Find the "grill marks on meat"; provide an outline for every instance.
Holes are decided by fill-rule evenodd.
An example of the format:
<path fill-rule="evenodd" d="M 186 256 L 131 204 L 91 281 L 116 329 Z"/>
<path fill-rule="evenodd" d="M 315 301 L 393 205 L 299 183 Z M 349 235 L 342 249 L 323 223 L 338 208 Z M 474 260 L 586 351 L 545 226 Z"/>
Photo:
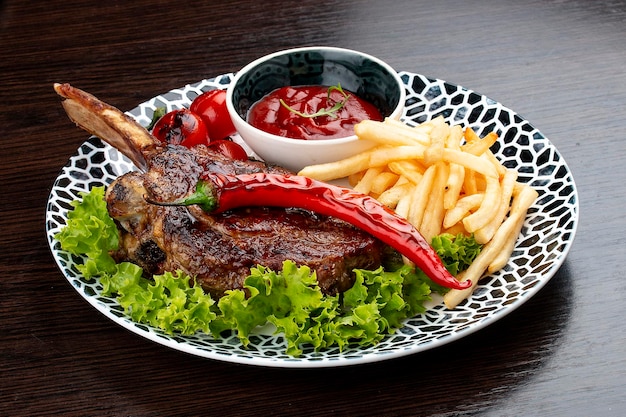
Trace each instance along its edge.
<path fill-rule="evenodd" d="M 290 259 L 299 264 L 307 265 L 317 272 L 320 287 L 327 293 L 334 293 L 348 289 L 353 281 L 351 270 L 355 267 L 371 268 L 380 263 L 380 251 L 375 241 L 367 236 L 364 240 L 363 233 L 336 220 L 318 218 L 309 212 L 262 208 L 251 208 L 229 212 L 215 217 L 213 223 L 191 222 L 188 217 L 170 216 L 164 219 L 164 243 L 167 251 L 176 254 L 176 262 L 185 269 L 196 273 L 198 282 L 206 289 L 215 294 L 233 288 L 241 288 L 250 268 L 259 264 L 280 271 L 284 260 Z"/>
<path fill-rule="evenodd" d="M 239 209 L 217 215 L 208 215 L 196 207 L 162 207 L 146 203 L 144 195 L 148 194 L 158 201 L 170 201 L 186 196 L 193 191 L 201 173 L 207 171 L 230 175 L 257 172 L 289 173 L 282 168 L 269 166 L 257 161 L 233 161 L 203 147 L 191 149 L 170 145 L 165 151 L 155 154 L 149 159 L 150 169 L 144 174 L 133 172 L 120 177 L 107 190 L 107 203 L 110 214 L 118 223 L 122 237 L 121 249 L 114 255 L 118 261 L 126 260 L 136 263 L 152 274 L 181 269 L 195 277 L 205 290 L 217 296 L 229 289 L 240 289 L 252 266 L 261 265 L 280 271 L 284 260 L 292 260 L 299 265 L 306 265 L 316 272 L 319 285 L 324 293 L 332 294 L 349 289 L 355 280 L 351 271 L 355 268 L 374 269 L 381 265 L 382 244 L 370 235 L 340 220 L 318 215 L 305 210 L 255 207 Z"/>

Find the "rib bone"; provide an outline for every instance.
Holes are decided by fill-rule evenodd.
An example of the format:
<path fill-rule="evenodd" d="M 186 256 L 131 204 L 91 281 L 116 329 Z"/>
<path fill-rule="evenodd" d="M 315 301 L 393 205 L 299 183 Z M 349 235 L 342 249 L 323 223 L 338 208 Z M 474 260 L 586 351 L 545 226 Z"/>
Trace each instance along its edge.
<path fill-rule="evenodd" d="M 54 90 L 65 99 L 62 104 L 69 118 L 78 126 L 108 143 L 127 157 L 140 169 L 145 172 L 148 168 L 146 156 L 158 149 L 159 143 L 149 132 L 132 118 L 114 107 L 101 101 L 89 93 L 73 87 L 69 84 L 54 83 Z"/>

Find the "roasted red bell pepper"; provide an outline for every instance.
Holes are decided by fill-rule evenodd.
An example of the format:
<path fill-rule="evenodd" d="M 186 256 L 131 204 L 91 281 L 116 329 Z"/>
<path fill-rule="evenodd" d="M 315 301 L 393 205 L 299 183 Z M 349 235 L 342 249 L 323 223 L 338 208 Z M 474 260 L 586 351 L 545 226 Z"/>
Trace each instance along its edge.
<path fill-rule="evenodd" d="M 466 289 L 472 284 L 468 281 L 459 282 L 445 267 L 436 253 L 419 232 L 407 221 L 373 198 L 346 188 L 331 185 L 302 176 L 261 173 L 228 176 L 210 173 L 206 173 L 198 183 L 195 192 L 182 200 L 156 204 L 169 205 L 199 205 L 203 211 L 210 213 L 221 213 L 234 208 L 252 206 L 297 207 L 341 219 L 367 232 L 395 249 L 410 260 L 418 267 L 434 282 L 445 287 L 456 289 Z"/>

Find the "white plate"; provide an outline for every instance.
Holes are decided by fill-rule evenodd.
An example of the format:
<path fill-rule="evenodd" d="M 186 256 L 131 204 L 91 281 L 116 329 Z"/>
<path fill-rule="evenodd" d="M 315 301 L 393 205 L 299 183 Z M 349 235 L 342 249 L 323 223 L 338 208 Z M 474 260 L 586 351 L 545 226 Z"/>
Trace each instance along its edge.
<path fill-rule="evenodd" d="M 328 349 L 321 352 L 305 349 L 304 354 L 297 358 L 286 356 L 284 338 L 262 333 L 251 336 L 251 345 L 244 350 L 235 334 L 219 339 L 203 334 L 191 336 L 171 336 L 149 326 L 132 322 L 113 298 L 101 296 L 102 287 L 97 280 L 86 281 L 76 269 L 77 259 L 62 250 L 53 237 L 65 224 L 71 201 L 77 199 L 79 193 L 92 187 L 109 184 L 114 178 L 134 168 L 130 162 L 113 148 L 92 137 L 84 143 L 61 171 L 52 188 L 47 205 L 46 228 L 49 244 L 55 260 L 66 278 L 82 297 L 111 320 L 137 334 L 163 345 L 201 357 L 236 363 L 278 367 L 325 367 L 358 364 L 379 361 L 415 353 L 438 347 L 483 328 L 510 313 L 539 291 L 558 270 L 570 249 L 578 223 L 578 198 L 574 180 L 567 165 L 555 147 L 533 126 L 514 112 L 489 98 L 459 86 L 413 73 L 400 72 L 408 90 L 404 120 L 411 125 L 442 115 L 449 123 L 472 127 L 481 135 L 494 129 L 501 137 L 492 150 L 505 165 L 518 170 L 520 181 L 530 183 L 539 193 L 539 198 L 531 208 L 513 254 L 505 268 L 482 281 L 472 297 L 450 312 L 441 303 L 433 302 L 426 313 L 410 319 L 395 334 L 387 336 L 378 345 L 366 348 L 352 347 L 341 352 L 337 349 Z M 144 125 L 149 124 L 154 108 L 166 106 L 168 110 L 189 105 L 194 98 L 203 91 L 215 88 L 226 88 L 233 78 L 231 73 L 168 92 L 140 105 L 129 113 Z"/>

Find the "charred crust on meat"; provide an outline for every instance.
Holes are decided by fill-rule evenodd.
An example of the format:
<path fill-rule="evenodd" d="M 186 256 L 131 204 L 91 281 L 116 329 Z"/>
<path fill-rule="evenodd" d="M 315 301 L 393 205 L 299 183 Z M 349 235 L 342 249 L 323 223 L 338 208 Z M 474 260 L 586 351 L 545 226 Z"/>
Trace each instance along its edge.
<path fill-rule="evenodd" d="M 135 255 L 140 262 L 144 265 L 147 271 L 157 271 L 160 269 L 160 265 L 166 260 L 166 255 L 153 240 L 149 240 L 141 243 L 135 253 Z"/>

